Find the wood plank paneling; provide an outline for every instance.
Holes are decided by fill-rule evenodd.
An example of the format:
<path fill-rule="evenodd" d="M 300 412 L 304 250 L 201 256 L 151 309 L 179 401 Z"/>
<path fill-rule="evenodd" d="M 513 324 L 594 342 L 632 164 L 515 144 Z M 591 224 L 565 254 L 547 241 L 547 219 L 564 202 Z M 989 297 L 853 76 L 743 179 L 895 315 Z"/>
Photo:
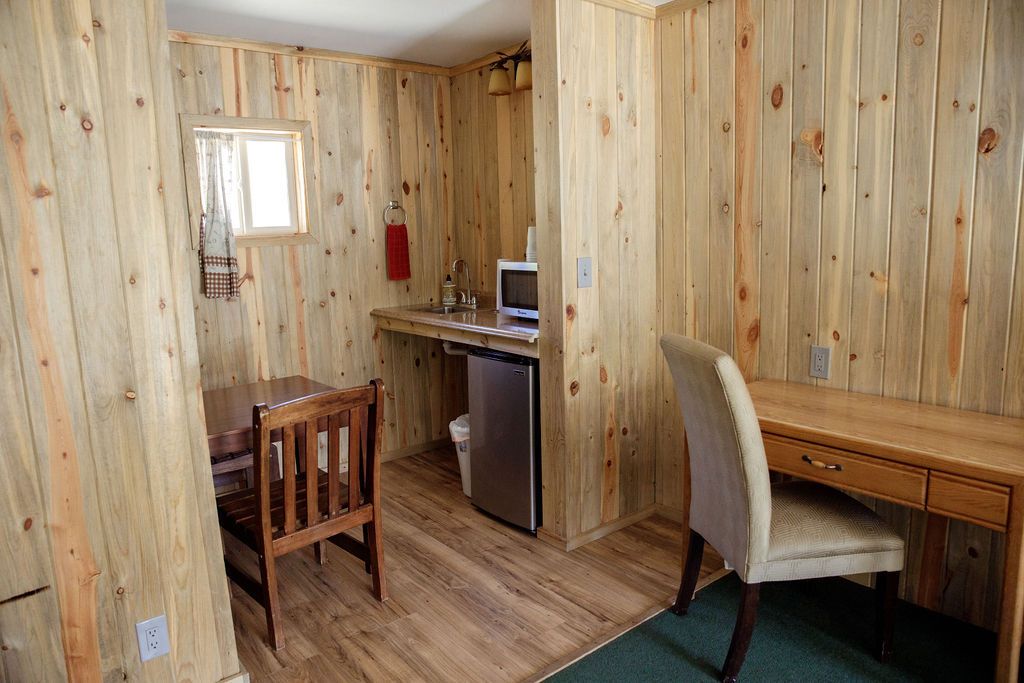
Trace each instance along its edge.
<path fill-rule="evenodd" d="M 857 132 L 856 177 L 851 285 L 851 314 L 848 331 L 849 390 L 876 394 L 881 391 L 884 362 L 885 312 L 887 297 L 886 274 L 889 249 L 889 232 L 894 126 L 897 35 L 899 26 L 898 6 L 886 0 L 863 0 L 861 14 L 860 67 Z"/>
<path fill-rule="evenodd" d="M 708 4 L 708 71 L 707 82 L 709 97 L 709 153 L 708 182 L 709 191 L 708 288 L 706 295 L 708 303 L 708 344 L 733 352 L 734 252 L 735 237 L 734 220 L 736 190 L 735 177 L 735 85 L 736 73 L 735 26 L 736 4 L 732 2 Z"/>
<path fill-rule="evenodd" d="M 496 292 L 496 263 L 499 258 L 523 260 L 526 247 L 527 226 L 536 225 L 536 210 L 534 202 L 533 91 L 515 91 L 508 96 L 491 96 L 486 93 L 490 70 L 482 67 L 454 75 L 451 79 L 451 115 L 454 121 L 453 150 L 455 164 L 451 180 L 455 197 L 453 221 L 455 227 L 451 258 L 445 262 L 449 268 L 453 258 L 462 257 L 469 262 L 475 290 Z M 459 288 L 465 287 L 460 275 Z"/>
<path fill-rule="evenodd" d="M 11 465 L 33 463 L 36 470 L 6 480 L 22 494 L 2 493 L 19 507 L 4 508 L 3 528 L 20 528 L 20 549 L 0 607 L 4 675 L 26 680 L 220 680 L 239 674 L 213 500 L 201 405 L 189 282 L 181 255 L 186 247 L 184 197 L 180 190 L 180 155 L 169 89 L 164 3 L 154 0 L 125 6 L 103 0 L 0 4 L 0 76 L 5 114 L 0 183 L 0 270 L 3 274 L 0 309 L 13 335 L 3 338 L 4 415 L 32 432 L 29 440 L 4 430 L 5 445 L 18 449 Z M 140 663 L 133 624 L 166 613 L 173 647 L 170 656 Z"/>
<path fill-rule="evenodd" d="M 818 330 L 819 272 L 824 135 L 825 5 L 815 0 L 794 0 L 793 82 L 792 89 L 793 108 L 790 141 L 792 147 L 788 289 L 787 380 L 813 382 L 807 375 L 808 345 L 816 339 Z"/>
<path fill-rule="evenodd" d="M 317 152 L 315 190 L 321 206 L 322 225 L 313 229 L 317 244 L 241 249 L 239 257 L 244 276 L 238 301 L 208 300 L 199 293 L 197 267 L 192 268 L 203 387 L 211 388 L 301 373 L 336 386 L 351 386 L 379 374 L 387 385 L 385 448 L 393 452 L 446 437 L 448 421 L 465 409 L 464 360 L 445 357 L 438 342 L 375 330 L 368 312 L 374 308 L 437 301 L 450 250 L 451 146 L 444 127 L 450 119 L 447 76 L 341 61 L 175 42 L 170 46 L 178 112 L 304 119 L 312 122 Z M 387 281 L 381 211 L 388 200 L 397 199 L 408 211 L 412 279 L 402 282 Z"/>
<path fill-rule="evenodd" d="M 1008 337 L 1014 270 L 1024 266 L 1015 260 L 1018 231 L 1014 229 L 1019 213 L 1018 207 L 1024 154 L 1024 87 L 1024 41 L 1020 40 L 1024 26 L 1024 5 L 1016 1 L 992 0 L 989 8 L 985 38 L 984 68 L 977 149 L 977 172 L 970 256 L 969 297 L 966 320 L 965 352 L 960 399 L 961 407 L 988 412 L 1001 412 L 1006 374 L 1006 359 L 1009 354 L 1021 355 L 1022 340 Z M 1024 392 L 1024 387 L 1010 387 L 1010 393 Z"/>
<path fill-rule="evenodd" d="M 653 400 L 657 395 L 657 267 L 642 260 L 652 258 L 656 243 L 655 160 L 653 155 L 655 120 L 653 56 L 654 21 L 584 0 L 534 2 L 533 46 L 540 78 L 554 78 L 549 87 L 535 89 L 534 98 L 540 262 L 558 269 L 557 277 L 542 280 L 545 316 L 541 337 L 541 363 L 546 368 L 542 396 L 545 467 L 545 532 L 567 542 L 649 507 L 654 501 L 655 408 Z M 575 278 L 578 257 L 592 258 L 595 286 L 577 289 Z M 548 495 L 549 473 L 558 478 L 559 496 Z"/>
<path fill-rule="evenodd" d="M 828 3 L 826 17 L 826 36 L 825 105 L 821 221 L 819 268 L 819 290 L 817 344 L 831 346 L 831 378 L 817 381 L 819 385 L 847 388 L 849 367 L 849 332 L 851 325 L 851 294 L 857 165 L 860 23 L 860 0 Z"/>
<path fill-rule="evenodd" d="M 682 91 L 685 87 L 686 72 L 683 55 L 685 16 L 675 16 L 666 21 L 656 22 L 656 64 L 659 74 L 656 87 L 658 124 L 656 128 L 657 174 L 661 182 L 656 183 L 658 228 L 657 232 L 659 332 L 686 333 L 685 298 L 689 288 L 685 286 L 672 286 L 681 274 L 685 283 L 686 255 L 685 194 L 682 202 L 667 200 L 660 190 L 664 187 L 679 187 L 684 185 L 686 127 L 678 123 L 684 120 L 682 102 L 678 97 L 661 102 L 660 93 Z M 659 357 L 658 398 L 658 453 L 681 452 L 685 447 L 685 436 L 670 372 L 664 360 Z M 656 500 L 679 502 L 682 498 L 682 459 L 677 457 L 657 458 L 656 487 Z M 663 119 L 677 122 L 673 127 L 661 125 Z"/>
<path fill-rule="evenodd" d="M 752 302 L 734 288 L 729 299 L 718 303 L 735 322 L 759 319 L 756 377 L 808 382 L 809 344 L 820 343 L 833 348 L 830 386 L 1012 416 L 1024 415 L 1024 319 L 1020 228 L 1024 145 L 1024 57 L 1020 41 L 1009 38 L 1024 32 L 1024 12 L 1018 2 L 940 2 L 933 0 L 818 2 L 799 0 L 764 3 L 762 61 L 748 65 L 742 42 L 746 26 L 758 28 L 756 2 L 728 0 L 660 17 L 661 156 L 659 240 L 682 252 L 686 268 L 672 268 L 662 254 L 660 324 L 669 332 L 681 316 L 688 334 L 726 348 L 747 368 L 750 350 L 731 346 L 744 338 L 737 328 L 731 340 L 716 342 L 715 301 L 722 291 L 716 272 L 723 248 L 736 266 L 735 284 L 745 279 L 739 265 L 758 248 L 760 293 Z M 972 622 L 994 626 L 1003 535 L 956 521 L 942 521 L 880 501 L 868 501 L 909 540 L 903 594 Z M 661 428 L 673 436 L 659 441 L 658 474 L 679 479 L 657 484 L 658 503 L 681 508 L 683 450 L 668 387 L 662 386 Z M 757 127 L 744 119 L 748 79 L 760 79 L 760 165 L 748 179 L 745 138 Z M 723 188 L 720 121 L 735 118 L 735 177 Z M 735 191 L 736 227 L 734 242 L 716 234 L 720 199 Z M 735 52 L 715 44 L 729 13 L 735 14 Z M 742 214 L 748 200 L 761 219 L 752 235 L 744 234 Z M 702 100 L 700 75 L 722 82 L 734 79 L 735 88 L 710 87 Z M 675 232 L 670 216 L 681 216 L 686 229 Z M 683 150 L 682 171 L 668 159 Z M 745 196 L 760 183 L 760 200 Z"/>
<path fill-rule="evenodd" d="M 756 375 L 759 354 L 760 262 L 760 237 L 762 197 L 761 148 L 763 16 L 763 3 L 759 0 L 738 0 L 736 4 L 735 31 L 735 190 L 733 269 L 733 343 L 734 355 L 744 377 L 752 378 Z"/>
<path fill-rule="evenodd" d="M 986 5 L 981 3 L 950 3 L 942 11 L 935 131 L 935 167 L 944 171 L 937 175 L 932 194 L 928 276 L 922 353 L 921 400 L 932 403 L 957 404 L 963 349 L 970 244 L 973 221 L 974 184 L 983 44 Z"/>
<path fill-rule="evenodd" d="M 889 258 L 887 273 L 887 304 L 884 355 L 883 394 L 916 401 L 920 395 L 920 363 L 923 332 L 921 324 L 924 312 L 925 284 L 932 171 L 933 137 L 936 77 L 939 39 L 939 4 L 937 0 L 908 0 L 901 2 L 897 56 L 896 135 L 893 152 L 894 158 Z"/>
<path fill-rule="evenodd" d="M 790 143 L 794 111 L 793 94 L 794 75 L 793 54 L 794 26 L 794 0 L 777 0 L 764 15 L 762 98 L 762 132 L 760 137 L 762 161 L 762 187 L 760 245 L 760 288 L 758 377 L 784 379 L 787 375 L 787 350 L 789 301 L 790 217 L 793 150 Z"/>

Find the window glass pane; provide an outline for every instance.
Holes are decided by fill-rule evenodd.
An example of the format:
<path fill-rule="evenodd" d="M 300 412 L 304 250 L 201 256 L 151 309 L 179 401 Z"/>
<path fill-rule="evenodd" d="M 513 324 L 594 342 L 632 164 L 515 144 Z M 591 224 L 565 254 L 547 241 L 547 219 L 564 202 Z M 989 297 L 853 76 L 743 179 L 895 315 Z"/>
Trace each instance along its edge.
<path fill-rule="evenodd" d="M 292 141 L 260 140 L 250 140 L 246 142 L 251 216 L 251 226 L 255 229 L 286 226 L 292 226 L 291 189 L 293 185 L 293 179 L 289 177 L 287 155 L 291 153 Z"/>

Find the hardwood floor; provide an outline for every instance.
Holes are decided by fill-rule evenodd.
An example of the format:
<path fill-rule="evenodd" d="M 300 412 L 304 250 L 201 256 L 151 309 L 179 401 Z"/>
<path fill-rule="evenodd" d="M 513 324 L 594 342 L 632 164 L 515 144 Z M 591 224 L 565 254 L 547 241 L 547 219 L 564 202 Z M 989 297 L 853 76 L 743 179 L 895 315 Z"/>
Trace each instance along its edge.
<path fill-rule="evenodd" d="M 403 680 L 520 681 L 625 626 L 657 605 L 668 605 L 679 584 L 681 535 L 677 524 L 656 516 L 567 554 L 474 509 L 462 493 L 454 451 L 446 448 L 390 462 L 383 465 L 385 559 L 391 599 L 382 605 L 374 601 L 362 563 L 328 543 L 328 564 L 317 566 L 311 552 L 297 552 L 282 559 L 278 566 L 286 648 L 276 652 L 268 647 L 263 610 L 236 586 L 231 586 L 235 631 L 242 664 L 255 681 Z M 256 564 L 248 552 L 229 542 L 229 553 L 251 572 Z M 705 559 L 704 575 L 721 566 L 720 558 Z"/>

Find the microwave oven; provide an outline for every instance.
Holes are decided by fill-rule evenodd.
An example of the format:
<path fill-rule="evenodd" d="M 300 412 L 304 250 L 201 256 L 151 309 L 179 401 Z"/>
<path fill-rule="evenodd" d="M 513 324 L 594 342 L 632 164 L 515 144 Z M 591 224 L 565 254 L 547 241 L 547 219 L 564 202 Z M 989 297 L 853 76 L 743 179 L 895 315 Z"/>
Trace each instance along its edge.
<path fill-rule="evenodd" d="M 497 307 L 499 313 L 515 317 L 539 320 L 538 297 L 537 262 L 521 262 L 499 259 L 497 273 Z"/>

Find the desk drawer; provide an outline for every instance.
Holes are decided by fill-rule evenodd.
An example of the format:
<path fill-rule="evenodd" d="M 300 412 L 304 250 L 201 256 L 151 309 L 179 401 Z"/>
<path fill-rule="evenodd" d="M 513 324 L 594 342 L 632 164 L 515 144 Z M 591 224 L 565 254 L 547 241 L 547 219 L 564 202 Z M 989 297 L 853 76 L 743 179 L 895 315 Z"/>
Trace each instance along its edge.
<path fill-rule="evenodd" d="M 925 505 L 928 482 L 928 470 L 872 457 L 829 448 L 776 436 L 764 435 L 764 444 L 770 469 L 806 479 L 923 509 Z"/>
<path fill-rule="evenodd" d="M 961 519 L 1000 531 L 1005 531 L 1008 515 L 1010 492 L 1008 487 L 936 471 L 932 471 L 929 482 L 927 509 L 932 512 Z"/>

